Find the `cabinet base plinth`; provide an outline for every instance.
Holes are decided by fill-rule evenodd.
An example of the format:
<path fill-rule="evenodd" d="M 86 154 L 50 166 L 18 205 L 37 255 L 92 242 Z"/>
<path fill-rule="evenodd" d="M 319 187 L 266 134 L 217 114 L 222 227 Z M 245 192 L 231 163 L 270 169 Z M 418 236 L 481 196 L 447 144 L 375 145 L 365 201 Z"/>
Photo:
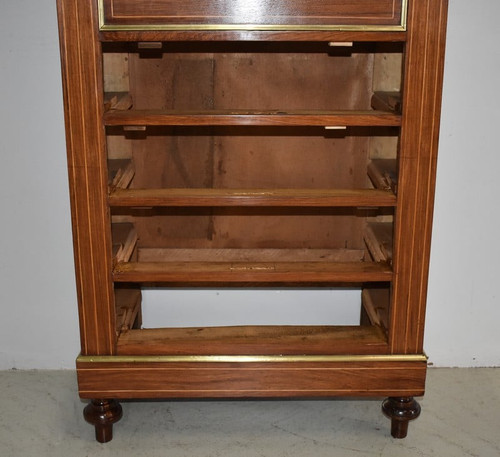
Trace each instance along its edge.
<path fill-rule="evenodd" d="M 77 362 L 80 397 L 89 399 L 104 398 L 122 399 L 213 398 L 306 397 L 389 397 L 400 398 L 424 395 L 426 368 L 425 360 L 413 362 L 397 361 L 392 362 L 362 361 L 318 362 L 313 358 L 301 361 L 241 362 L 228 361 L 216 362 L 197 361 L 167 362 L 160 359 L 157 363 L 147 357 L 144 362 L 138 357 L 132 362 L 119 357 L 110 357 L 100 361 L 89 361 L 85 358 Z"/>

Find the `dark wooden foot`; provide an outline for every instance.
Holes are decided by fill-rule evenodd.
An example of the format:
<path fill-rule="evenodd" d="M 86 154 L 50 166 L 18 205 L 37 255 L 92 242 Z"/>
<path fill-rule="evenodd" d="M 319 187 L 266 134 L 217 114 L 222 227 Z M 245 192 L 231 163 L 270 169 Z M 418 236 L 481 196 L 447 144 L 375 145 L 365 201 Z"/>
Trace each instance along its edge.
<path fill-rule="evenodd" d="M 408 425 L 409 421 L 417 418 L 420 414 L 421 409 L 419 403 L 412 397 L 389 397 L 382 403 L 382 410 L 385 415 L 391 419 L 391 435 L 395 438 L 401 439 L 407 437 Z"/>
<path fill-rule="evenodd" d="M 95 426 L 96 440 L 101 443 L 106 443 L 112 439 L 112 430 L 113 424 L 121 419 L 122 415 L 122 406 L 115 400 L 104 400 L 94 399 L 84 409 L 84 417 L 86 421 Z"/>

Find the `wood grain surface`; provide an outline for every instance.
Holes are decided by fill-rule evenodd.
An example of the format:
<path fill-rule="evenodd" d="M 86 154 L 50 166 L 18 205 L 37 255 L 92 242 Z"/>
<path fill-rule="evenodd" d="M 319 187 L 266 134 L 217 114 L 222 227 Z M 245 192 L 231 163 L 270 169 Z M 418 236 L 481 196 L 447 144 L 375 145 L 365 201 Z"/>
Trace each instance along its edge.
<path fill-rule="evenodd" d="M 243 2 L 224 0 L 213 2 L 166 0 L 156 0 L 145 2 L 134 0 L 103 0 L 105 24 L 136 25 L 153 24 L 157 25 L 166 24 L 247 24 L 251 25 L 264 24 L 327 25 L 397 25 L 401 23 L 402 0 L 362 0 L 352 1 L 340 0 L 310 1 L 306 2 L 298 0 L 277 0 L 270 2 L 266 0 L 250 0 Z"/>

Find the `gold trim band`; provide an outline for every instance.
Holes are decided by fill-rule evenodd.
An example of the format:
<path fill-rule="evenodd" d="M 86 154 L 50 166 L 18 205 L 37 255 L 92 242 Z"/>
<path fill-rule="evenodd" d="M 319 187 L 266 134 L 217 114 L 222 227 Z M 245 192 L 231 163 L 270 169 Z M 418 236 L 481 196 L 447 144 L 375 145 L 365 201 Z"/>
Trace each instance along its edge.
<path fill-rule="evenodd" d="M 126 25 L 116 25 L 102 24 L 98 30 L 105 32 L 108 31 L 204 31 L 305 31 L 323 31 L 338 32 L 342 31 L 349 32 L 402 32 L 406 31 L 406 27 L 401 25 L 389 26 L 347 25 L 307 25 L 272 25 L 264 24 L 260 25 L 238 24 L 185 24 L 187 25 L 175 24 L 170 25 L 162 24 Z"/>
<path fill-rule="evenodd" d="M 371 32 L 406 32 L 407 20 L 408 0 L 402 0 L 401 13 L 401 20 L 400 24 L 391 26 L 387 25 L 300 25 L 270 24 L 166 24 L 146 24 L 126 25 L 122 24 L 112 25 L 105 23 L 104 4 L 104 0 L 98 0 L 99 30 L 104 32 L 107 31 L 243 31 L 322 31 Z"/>
<path fill-rule="evenodd" d="M 383 354 L 381 355 L 179 355 L 157 356 L 128 356 L 124 355 L 114 356 L 85 356 L 81 355 L 77 358 L 77 362 L 82 363 L 320 363 L 324 362 L 333 363 L 342 363 L 351 362 L 355 363 L 366 362 L 427 362 L 428 358 L 425 354 Z"/>

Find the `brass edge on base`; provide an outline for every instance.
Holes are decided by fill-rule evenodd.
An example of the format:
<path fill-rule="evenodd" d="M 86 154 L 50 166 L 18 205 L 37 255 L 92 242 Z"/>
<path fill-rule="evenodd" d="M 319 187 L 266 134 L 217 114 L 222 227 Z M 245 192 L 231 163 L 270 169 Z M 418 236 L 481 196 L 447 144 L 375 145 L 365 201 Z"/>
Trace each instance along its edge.
<path fill-rule="evenodd" d="M 77 362 L 84 363 L 319 363 L 323 362 L 336 363 L 355 362 L 353 363 L 372 362 L 427 362 L 428 358 L 425 354 L 384 354 L 380 355 L 176 355 L 154 356 L 129 356 L 125 355 L 109 356 L 78 356 Z"/>
<path fill-rule="evenodd" d="M 206 31 L 322 31 L 375 32 L 406 32 L 407 22 L 408 0 L 402 0 L 401 15 L 401 24 L 392 26 L 378 25 L 312 25 L 258 24 L 154 24 L 132 25 L 110 25 L 105 23 L 104 4 L 104 0 L 98 0 L 99 31 Z"/>

